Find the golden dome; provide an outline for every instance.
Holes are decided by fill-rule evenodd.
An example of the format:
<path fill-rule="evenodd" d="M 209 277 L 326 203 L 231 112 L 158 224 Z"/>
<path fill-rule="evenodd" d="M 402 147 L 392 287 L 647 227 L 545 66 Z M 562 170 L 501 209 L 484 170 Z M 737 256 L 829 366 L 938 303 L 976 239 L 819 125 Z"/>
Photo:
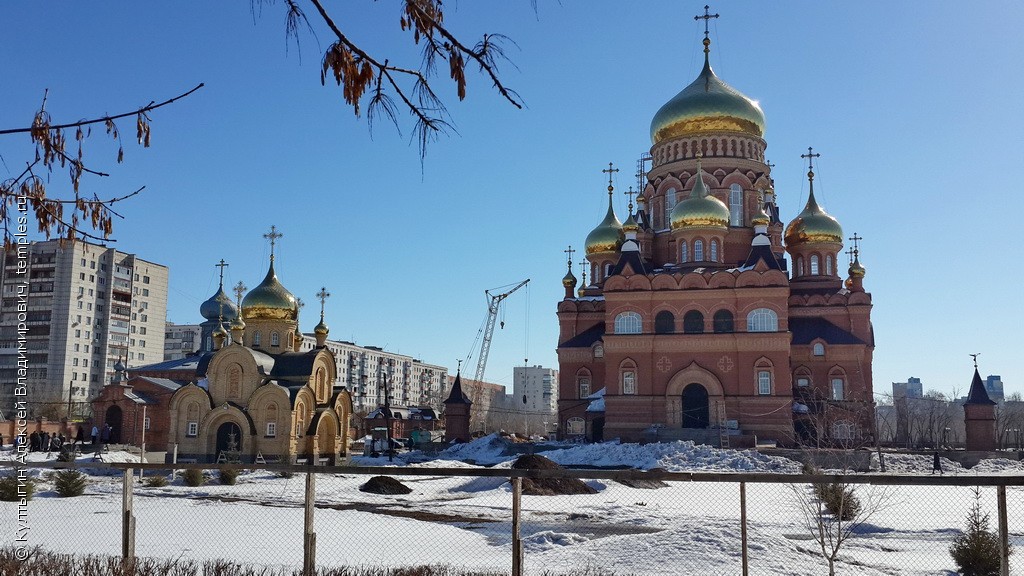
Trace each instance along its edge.
<path fill-rule="evenodd" d="M 752 100 L 717 77 L 711 68 L 706 50 L 704 67 L 696 79 L 659 109 L 652 120 L 650 133 L 653 144 L 676 137 L 715 132 L 729 132 L 740 133 L 760 138 L 764 135 L 765 121 L 763 112 L 756 101 Z"/>
<path fill-rule="evenodd" d="M 638 232 L 640 228 L 636 220 L 632 214 L 630 214 L 626 221 L 622 226 L 623 232 Z"/>
<path fill-rule="evenodd" d="M 866 275 L 866 270 L 864 266 L 860 264 L 858 257 L 855 257 L 854 262 L 850 266 L 848 271 L 851 278 L 862 278 Z"/>
<path fill-rule="evenodd" d="M 246 325 L 245 324 L 241 317 L 236 317 L 231 321 L 230 326 L 231 331 L 244 330 Z"/>
<path fill-rule="evenodd" d="M 762 199 L 759 196 L 757 207 L 758 209 L 751 220 L 751 224 L 754 226 L 762 225 L 763 226 L 768 226 L 771 220 L 769 215 L 765 211 Z"/>
<path fill-rule="evenodd" d="M 314 329 L 314 333 L 318 335 L 324 335 L 326 336 L 329 332 L 329 328 L 325 323 L 323 317 L 321 317 L 320 322 L 316 325 Z"/>
<path fill-rule="evenodd" d="M 228 337 L 228 333 L 225 329 L 223 324 L 218 324 L 217 328 L 212 332 L 212 335 L 215 340 L 222 341 Z"/>
<path fill-rule="evenodd" d="M 785 241 L 787 248 L 809 242 L 842 243 L 843 237 L 843 231 L 837 220 L 822 209 L 817 203 L 814 195 L 812 182 L 807 203 L 804 209 L 787 227 L 785 233 Z"/>
<path fill-rule="evenodd" d="M 602 222 L 587 235 L 585 246 L 585 253 L 589 255 L 593 254 L 618 251 L 624 241 L 623 227 L 614 212 L 612 201 L 611 187 L 609 185 L 609 201 L 607 214 Z"/>
<path fill-rule="evenodd" d="M 298 304 L 295 297 L 279 282 L 275 272 L 272 258 L 268 272 L 263 281 L 246 295 L 242 302 L 242 317 L 246 320 L 260 319 L 275 320 L 297 320 L 298 312 Z"/>
<path fill-rule="evenodd" d="M 730 219 L 729 209 L 722 201 L 710 195 L 703 181 L 701 164 L 698 159 L 698 170 L 696 182 L 689 197 L 676 205 L 671 212 L 671 228 L 674 230 L 687 227 L 727 227 Z"/>
<path fill-rule="evenodd" d="M 562 280 L 563 287 L 568 288 L 574 288 L 577 284 L 577 279 L 569 269 L 567 273 Z"/>

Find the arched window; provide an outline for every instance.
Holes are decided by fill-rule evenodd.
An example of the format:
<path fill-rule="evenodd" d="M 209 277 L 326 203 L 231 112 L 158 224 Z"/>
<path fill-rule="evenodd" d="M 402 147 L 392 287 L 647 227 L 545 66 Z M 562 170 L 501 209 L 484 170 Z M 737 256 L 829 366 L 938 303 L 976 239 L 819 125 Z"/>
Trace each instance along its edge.
<path fill-rule="evenodd" d="M 666 227 L 670 226 L 671 220 L 671 213 L 677 202 L 676 195 L 676 190 L 674 187 L 670 187 L 666 192 L 665 199 L 665 219 Z"/>
<path fill-rule="evenodd" d="M 593 354 L 595 358 L 603 358 L 604 354 L 604 349 L 602 344 L 598 343 L 593 348 Z"/>
<path fill-rule="evenodd" d="M 635 367 L 631 364 L 626 364 L 621 372 L 620 380 L 622 393 L 624 395 L 633 395 L 637 394 L 637 381 Z"/>
<path fill-rule="evenodd" d="M 635 312 L 623 312 L 616 316 L 614 323 L 614 334 L 640 334 L 642 331 L 642 325 L 641 316 Z"/>
<path fill-rule="evenodd" d="M 258 348 L 261 344 L 261 332 L 256 330 L 253 334 L 253 340 L 252 338 L 253 346 Z"/>
<path fill-rule="evenodd" d="M 710 261 L 714 262 L 718 262 L 718 241 L 714 239 L 710 241 Z"/>
<path fill-rule="evenodd" d="M 704 318 L 701 312 L 695 310 L 691 310 L 684 315 L 683 324 L 683 331 L 687 334 L 699 334 L 704 332 Z"/>
<path fill-rule="evenodd" d="M 269 438 L 276 437 L 276 431 L 278 416 L 278 409 L 276 404 L 270 403 L 266 409 L 266 423 L 265 436 Z"/>
<path fill-rule="evenodd" d="M 667 334 L 674 333 L 674 315 L 669 311 L 665 310 L 658 313 L 655 318 L 655 334 Z"/>
<path fill-rule="evenodd" d="M 693 247 L 694 255 L 694 261 L 699 262 L 704 261 L 703 241 L 699 239 L 694 241 L 694 249 Z"/>
<path fill-rule="evenodd" d="M 730 220 L 730 226 L 743 226 L 743 192 L 740 185 L 735 183 L 730 186 L 729 202 Z"/>
<path fill-rule="evenodd" d="M 604 266 L 604 275 L 602 280 L 607 280 L 607 279 L 611 274 L 612 269 L 613 265 L 610 263 L 606 263 Z"/>
<path fill-rule="evenodd" d="M 716 311 L 713 318 L 713 329 L 715 333 L 730 333 L 734 332 L 734 316 L 730 311 L 723 309 Z"/>
<path fill-rule="evenodd" d="M 831 388 L 831 396 L 832 400 L 845 400 L 845 383 L 844 378 L 840 375 L 835 374 L 830 376 Z"/>
<path fill-rule="evenodd" d="M 194 437 L 198 435 L 199 405 L 193 401 L 186 407 L 186 437 Z"/>
<path fill-rule="evenodd" d="M 747 332 L 774 332 L 778 331 L 778 319 L 777 315 L 773 310 L 765 308 L 759 308 L 750 312 L 747 317 Z"/>
<path fill-rule="evenodd" d="M 833 266 L 833 260 L 831 255 L 826 255 L 825 260 L 825 274 L 830 276 L 834 273 L 832 272 Z"/>
<path fill-rule="evenodd" d="M 294 433 L 295 437 L 301 437 L 304 431 L 305 413 L 305 408 L 303 403 L 297 403 L 295 409 L 295 420 Z"/>
<path fill-rule="evenodd" d="M 795 371 L 794 376 L 794 380 L 797 387 L 809 387 L 811 383 L 811 375 L 809 370 L 805 367 L 800 367 Z"/>
<path fill-rule="evenodd" d="M 271 332 L 270 336 L 271 340 L 271 346 L 274 347 L 278 347 L 280 344 L 280 339 L 279 334 L 275 331 L 276 332 Z"/>
<path fill-rule="evenodd" d="M 810 256 L 810 275 L 819 275 L 819 258 L 816 254 Z"/>
<path fill-rule="evenodd" d="M 689 257 L 688 252 L 688 246 L 685 240 L 680 241 L 680 258 L 679 263 L 686 263 Z"/>
<path fill-rule="evenodd" d="M 797 260 L 797 276 L 803 276 L 804 274 L 804 262 L 803 257 L 798 257 Z"/>
<path fill-rule="evenodd" d="M 321 367 L 317 369 L 315 379 L 315 386 L 316 398 L 318 402 L 325 402 L 327 399 L 326 373 L 325 368 Z"/>
<path fill-rule="evenodd" d="M 578 398 L 584 399 L 591 395 L 591 381 L 589 372 L 584 371 L 578 374 L 576 379 L 577 381 Z"/>
<path fill-rule="evenodd" d="M 821 342 L 816 342 L 812 348 L 812 352 L 814 356 L 825 356 L 825 351 L 824 346 Z"/>

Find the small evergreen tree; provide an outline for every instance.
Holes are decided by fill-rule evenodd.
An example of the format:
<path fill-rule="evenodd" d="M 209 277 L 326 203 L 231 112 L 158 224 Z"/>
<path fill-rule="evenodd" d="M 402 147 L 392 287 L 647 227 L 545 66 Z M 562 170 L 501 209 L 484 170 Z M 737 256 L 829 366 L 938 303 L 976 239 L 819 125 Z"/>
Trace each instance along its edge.
<path fill-rule="evenodd" d="M 22 496 L 19 492 L 19 480 L 15 474 L 5 474 L 0 477 L 0 501 L 7 501 L 16 502 L 20 500 Z M 34 490 L 34 482 L 31 480 L 26 480 L 24 488 L 24 496 L 27 500 L 31 500 Z"/>
<path fill-rule="evenodd" d="M 88 480 L 87 476 L 77 470 L 70 469 L 66 469 L 58 472 L 55 476 L 54 482 L 56 491 L 63 497 L 70 497 L 79 496 L 84 493 Z"/>
<path fill-rule="evenodd" d="M 989 530 L 989 515 L 982 512 L 980 502 L 980 488 L 974 487 L 974 502 L 967 516 L 967 523 L 966 530 L 955 538 L 950 547 L 950 553 L 958 568 L 958 572 L 964 576 L 997 576 L 1000 572 L 1000 545 L 998 535 Z"/>
<path fill-rule="evenodd" d="M 205 479 L 204 480 L 203 470 L 192 468 L 185 470 L 183 477 L 183 481 L 187 486 L 196 487 L 202 485 Z"/>

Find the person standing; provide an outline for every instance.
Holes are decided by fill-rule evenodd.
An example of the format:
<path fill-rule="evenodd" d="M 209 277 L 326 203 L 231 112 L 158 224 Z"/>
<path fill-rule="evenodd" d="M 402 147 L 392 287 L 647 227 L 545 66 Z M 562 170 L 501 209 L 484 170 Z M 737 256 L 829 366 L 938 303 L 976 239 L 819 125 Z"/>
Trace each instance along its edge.
<path fill-rule="evenodd" d="M 105 450 L 109 445 L 111 434 L 111 428 L 108 422 L 104 427 L 101 433 L 101 439 L 103 443 Z"/>
<path fill-rule="evenodd" d="M 79 424 L 76 434 L 75 438 L 73 442 L 73 446 L 76 446 L 80 444 L 84 445 L 84 434 L 83 427 Z"/>
<path fill-rule="evenodd" d="M 94 424 L 91 431 L 91 443 L 94 448 L 95 449 L 99 436 L 99 431 L 98 427 Z"/>
<path fill-rule="evenodd" d="M 944 473 L 941 464 L 939 452 L 935 451 L 933 455 L 932 470 L 932 474 L 939 472 L 942 476 Z"/>

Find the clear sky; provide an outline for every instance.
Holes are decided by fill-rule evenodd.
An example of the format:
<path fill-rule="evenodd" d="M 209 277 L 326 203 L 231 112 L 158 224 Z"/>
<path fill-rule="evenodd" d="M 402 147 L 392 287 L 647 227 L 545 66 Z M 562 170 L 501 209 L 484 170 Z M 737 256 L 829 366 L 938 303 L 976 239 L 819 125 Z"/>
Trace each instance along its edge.
<path fill-rule="evenodd" d="M 126 162 L 115 165 L 116 147 L 95 134 L 85 152 L 93 167 L 113 175 L 82 184 L 104 197 L 146 186 L 145 194 L 120 207 L 127 219 L 116 224 L 116 247 L 170 267 L 169 321 L 198 323 L 198 305 L 216 290 L 218 259 L 229 261 L 226 284 L 258 285 L 266 270 L 269 248 L 260 236 L 275 224 L 283 233 L 276 266 L 282 283 L 308 304 L 300 320 L 306 332 L 318 321 L 314 293 L 326 285 L 331 338 L 378 346 L 451 368 L 468 353 L 486 313 L 485 290 L 531 278 L 529 287 L 508 298 L 504 329 L 495 332 L 486 379 L 510 385 L 513 365 L 557 366 L 555 306 L 561 297 L 567 244 L 578 248 L 606 211 L 605 169 L 610 161 L 622 168 L 615 185 L 622 193 L 632 183 L 636 158 L 650 147 L 649 125 L 656 110 L 696 76 L 701 65 L 702 2 L 574 0 L 527 2 L 448 2 L 447 25 L 471 41 L 485 32 L 504 33 L 516 42 L 501 76 L 527 103 L 518 111 L 491 90 L 487 79 L 470 72 L 467 101 L 458 103 L 446 78 L 437 79 L 458 133 L 431 145 L 422 167 L 406 121 L 401 134 L 382 122 L 371 133 L 343 102 L 338 87 L 319 85 L 320 55 L 331 39 L 321 26 L 318 39 L 304 35 L 300 50 L 286 43 L 282 8 L 268 5 L 254 19 L 248 1 L 229 2 L 5 2 L 0 5 L 0 126 L 27 126 L 48 88 L 48 108 L 57 122 L 125 111 L 206 84 L 197 94 L 152 114 L 152 148 L 132 145 L 133 121 L 123 122 Z M 1008 392 L 1023 391 L 1021 275 L 1016 248 L 1024 202 L 1010 178 L 1022 172 L 1024 4 L 1017 2 L 727 2 L 712 6 L 712 64 L 719 76 L 760 103 L 767 117 L 766 139 L 784 222 L 796 216 L 806 200 L 806 166 L 799 156 L 811 145 L 822 155 L 815 171 L 818 200 L 851 234 L 860 234 L 876 339 L 873 372 L 876 392 L 888 393 L 891 382 L 919 376 L 927 389 L 965 394 L 972 373 L 969 353 L 980 352 L 980 371 L 1002 375 Z M 397 1 L 328 2 L 340 25 L 364 48 L 411 64 L 419 61 L 406 33 L 399 31 Z M 0 138 L 0 178 L 19 173 L 32 150 L 28 136 Z M 51 194 L 67 186 L 65 174 L 53 174 Z M 615 207 L 624 220 L 626 197 L 618 194 Z"/>

